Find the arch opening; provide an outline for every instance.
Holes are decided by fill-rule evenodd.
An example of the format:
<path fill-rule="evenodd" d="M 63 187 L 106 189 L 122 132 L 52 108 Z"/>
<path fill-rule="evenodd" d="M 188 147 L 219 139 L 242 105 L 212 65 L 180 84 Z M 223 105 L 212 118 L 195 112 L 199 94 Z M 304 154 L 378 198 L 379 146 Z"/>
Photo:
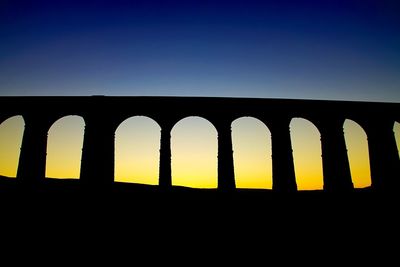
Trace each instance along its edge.
<path fill-rule="evenodd" d="M 85 123 L 82 117 L 74 115 L 70 115 L 58 119 L 50 128 L 48 132 L 47 152 L 46 161 L 46 178 L 69 179 L 79 179 L 80 175 L 84 131 Z"/>
<path fill-rule="evenodd" d="M 394 133 L 397 147 L 397 149 L 399 157 L 400 159 L 400 123 L 397 121 L 395 121 L 393 128 Z"/>
<path fill-rule="evenodd" d="M 296 178 L 296 182 L 298 190 L 323 190 L 323 179 L 321 142 L 320 139 L 321 137 L 319 132 L 315 125 L 308 120 L 301 118 L 293 118 L 290 124 L 291 133 L 290 131 L 293 150 L 293 156 Z"/>
<path fill-rule="evenodd" d="M 234 153 L 233 155 L 234 159 L 235 181 L 237 188 L 253 188 L 272 189 L 272 159 L 271 134 L 268 128 L 264 123 L 257 119 L 252 117 L 241 117 L 232 122 L 232 140 Z"/>
<path fill-rule="evenodd" d="M 23 117 L 19 115 L 8 118 L 0 124 L 0 176 L 3 176 L 11 178 L 16 178 L 17 172 L 23 135 L 25 124 Z"/>
<path fill-rule="evenodd" d="M 206 119 L 199 117 L 187 117 L 175 124 L 171 131 L 171 157 L 172 185 L 179 186 L 185 186 L 195 188 L 217 188 L 217 132 L 214 126 Z"/>
<path fill-rule="evenodd" d="M 367 136 L 365 132 L 361 126 L 357 123 L 350 119 L 346 119 L 343 127 L 346 145 L 348 158 L 349 159 L 350 171 L 354 188 L 363 188 L 371 186 L 371 181 L 370 166 L 368 146 Z"/>
<path fill-rule="evenodd" d="M 157 185 L 159 181 L 159 156 L 161 129 L 157 122 L 150 118 L 145 116 L 135 116 L 127 119 L 120 124 L 116 130 L 115 135 L 115 167 L 114 180 L 117 182 L 135 183 L 142 184 Z"/>

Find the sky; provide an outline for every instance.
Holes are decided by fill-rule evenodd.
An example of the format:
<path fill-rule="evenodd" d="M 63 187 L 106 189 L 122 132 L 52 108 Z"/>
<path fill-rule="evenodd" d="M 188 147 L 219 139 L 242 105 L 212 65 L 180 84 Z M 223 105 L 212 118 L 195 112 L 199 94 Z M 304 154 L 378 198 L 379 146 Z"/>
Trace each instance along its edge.
<path fill-rule="evenodd" d="M 360 0 L 292 1 L 150 1 L 82 1 L 1 0 L 0 5 L 0 96 L 72 95 L 165 96 L 194 96 L 280 98 L 400 102 L 400 2 Z M 191 116 L 178 122 L 171 131 L 171 160 L 173 184 L 193 187 L 212 188 L 217 187 L 217 133 L 215 127 L 206 119 Z M 158 184 L 160 126 L 148 117 L 134 117 L 128 119 L 117 128 L 115 135 L 115 181 Z M 236 186 L 243 188 L 272 188 L 271 139 L 269 129 L 256 118 L 239 118 L 232 123 L 232 133 Z M 48 132 L 46 176 L 58 178 L 79 178 L 85 120 L 76 116 L 67 116 L 54 123 Z M 297 185 L 300 191 L 323 188 L 320 135 L 314 124 L 297 117 L 290 125 Z M 355 122 L 346 120 L 344 128 L 353 181 L 355 187 L 365 187 L 371 184 L 366 134 Z M 17 116 L 0 123 L 0 175 L 15 177 L 24 126 L 23 117 Z M 393 127 L 398 143 L 400 139 L 400 125 L 398 121 Z"/>
<path fill-rule="evenodd" d="M 107 1 L 45 1 L 3 0 L 0 4 L 0 95 L 85 95 L 102 94 L 106 95 L 209 96 L 320 99 L 328 99 L 400 102 L 400 3 L 396 1 L 377 0 L 275 1 L 126 1 L 119 0 Z"/>

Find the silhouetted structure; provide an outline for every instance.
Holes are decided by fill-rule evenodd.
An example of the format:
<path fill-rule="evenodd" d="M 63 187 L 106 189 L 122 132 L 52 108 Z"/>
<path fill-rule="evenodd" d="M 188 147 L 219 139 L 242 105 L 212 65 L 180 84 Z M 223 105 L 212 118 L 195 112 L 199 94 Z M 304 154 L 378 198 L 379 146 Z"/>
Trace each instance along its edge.
<path fill-rule="evenodd" d="M 360 124 L 367 134 L 368 140 L 372 184 L 371 188 L 377 191 L 389 191 L 399 187 L 400 164 L 393 127 L 395 121 L 400 121 L 400 104 L 394 103 L 306 100 L 196 97 L 124 97 L 90 96 L 86 97 L 0 97 L 0 123 L 13 115 L 23 115 L 25 126 L 16 181 L 29 187 L 40 184 L 45 175 L 47 133 L 52 124 L 60 118 L 69 115 L 79 115 L 85 120 L 85 128 L 80 179 L 79 183 L 96 188 L 106 188 L 114 182 L 114 158 L 115 145 L 114 134 L 120 123 L 131 116 L 146 116 L 155 120 L 161 126 L 159 184 L 161 188 L 171 188 L 171 161 L 170 132 L 175 123 L 188 116 L 200 116 L 211 122 L 216 128 L 218 135 L 218 189 L 228 191 L 235 188 L 231 131 L 231 123 L 239 117 L 250 116 L 259 119 L 265 123 L 271 131 L 272 141 L 273 190 L 287 192 L 297 191 L 296 185 L 289 125 L 292 118 L 299 117 L 307 119 L 316 125 L 321 135 L 324 184 L 324 191 L 349 191 L 353 189 L 343 130 L 344 119 L 350 119 Z"/>

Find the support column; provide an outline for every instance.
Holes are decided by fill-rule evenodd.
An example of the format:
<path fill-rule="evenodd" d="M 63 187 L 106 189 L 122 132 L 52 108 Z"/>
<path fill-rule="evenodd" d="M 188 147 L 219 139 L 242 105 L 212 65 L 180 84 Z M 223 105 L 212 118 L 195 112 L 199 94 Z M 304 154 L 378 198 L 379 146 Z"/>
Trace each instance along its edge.
<path fill-rule="evenodd" d="M 293 158 L 291 141 L 290 132 L 289 126 L 290 120 L 289 118 L 279 118 L 266 124 L 270 126 L 272 142 L 272 162 L 273 184 L 273 190 L 283 192 L 292 192 L 297 191 Z"/>
<path fill-rule="evenodd" d="M 400 183 L 400 164 L 395 137 L 393 129 L 393 121 L 389 121 L 382 119 L 383 120 L 369 121 L 366 130 L 367 132 L 369 149 L 370 165 L 372 184 L 373 189 L 380 191 L 393 191 L 398 190 Z"/>
<path fill-rule="evenodd" d="M 115 133 L 114 128 L 111 123 L 107 123 L 106 121 L 102 121 L 100 115 L 100 119 L 92 118 L 86 119 L 83 147 L 82 152 L 81 169 L 80 178 L 82 183 L 86 186 L 96 188 L 100 188 L 110 187 L 114 180 L 114 165 L 115 159 L 114 155 L 115 147 Z"/>
<path fill-rule="evenodd" d="M 234 169 L 233 154 L 232 141 L 231 128 L 230 121 L 224 121 L 216 124 L 218 135 L 218 189 L 225 190 L 231 190 L 236 188 L 235 181 Z"/>
<path fill-rule="evenodd" d="M 21 182 L 25 186 L 35 186 L 39 184 L 45 177 L 46 162 L 47 140 L 47 129 L 45 124 L 39 121 L 35 121 L 30 118 L 25 118 L 25 127 L 22 141 L 19 161 L 17 173 L 17 180 Z"/>
<path fill-rule="evenodd" d="M 321 135 L 321 140 L 322 158 L 323 168 L 324 190 L 329 191 L 334 191 L 338 192 L 349 191 L 353 189 L 353 185 L 351 175 L 346 145 L 343 130 L 343 126 L 344 120 L 340 119 L 328 119 L 325 121 L 320 123 L 318 128 L 319 128 Z"/>
<path fill-rule="evenodd" d="M 171 169 L 171 131 L 172 125 L 168 124 L 163 124 L 161 129 L 160 150 L 159 176 L 159 186 L 164 189 L 169 188 L 171 188 L 172 184 Z"/>

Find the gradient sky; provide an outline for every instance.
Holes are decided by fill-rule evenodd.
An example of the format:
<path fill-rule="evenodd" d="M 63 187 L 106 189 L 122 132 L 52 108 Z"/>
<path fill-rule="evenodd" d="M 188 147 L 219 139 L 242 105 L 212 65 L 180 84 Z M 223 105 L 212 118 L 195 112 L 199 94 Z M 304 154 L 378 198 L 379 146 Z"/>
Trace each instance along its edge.
<path fill-rule="evenodd" d="M 161 95 L 222 96 L 365 100 L 400 102 L 400 5 L 398 1 L 387 1 L 383 0 L 291 1 L 203 1 L 80 1 L 2 0 L 0 6 L 0 95 Z"/>
<path fill-rule="evenodd" d="M 110 95 L 207 96 L 318 99 L 400 102 L 400 2 L 380 0 L 272 1 L 130 1 L 126 0 L 100 1 L 36 1 L 2 0 L 0 4 L 0 96 L 43 95 Z M 217 183 L 217 148 L 216 129 L 209 122 L 197 116 L 181 120 L 171 132 L 172 168 L 173 184 L 195 187 L 215 187 Z M 160 126 L 146 116 L 127 119 L 116 131 L 115 181 L 158 184 Z M 255 118 L 240 118 L 232 123 L 232 135 L 236 181 L 237 187 L 252 188 L 272 188 L 271 142 L 269 129 Z M 78 116 L 68 116 L 55 123 L 49 130 L 46 175 L 50 177 L 75 178 L 79 177 L 84 121 Z M 314 125 L 303 119 L 294 119 L 290 124 L 297 183 L 300 189 L 322 189 L 322 174 L 320 136 Z M 368 150 L 365 134 L 359 126 L 350 120 L 344 126 L 353 181 L 357 188 L 370 185 Z M 0 174 L 15 177 L 24 124 L 22 117 L 13 117 L 0 125 Z M 398 122 L 394 128 L 398 143 L 400 138 L 400 127 Z"/>

